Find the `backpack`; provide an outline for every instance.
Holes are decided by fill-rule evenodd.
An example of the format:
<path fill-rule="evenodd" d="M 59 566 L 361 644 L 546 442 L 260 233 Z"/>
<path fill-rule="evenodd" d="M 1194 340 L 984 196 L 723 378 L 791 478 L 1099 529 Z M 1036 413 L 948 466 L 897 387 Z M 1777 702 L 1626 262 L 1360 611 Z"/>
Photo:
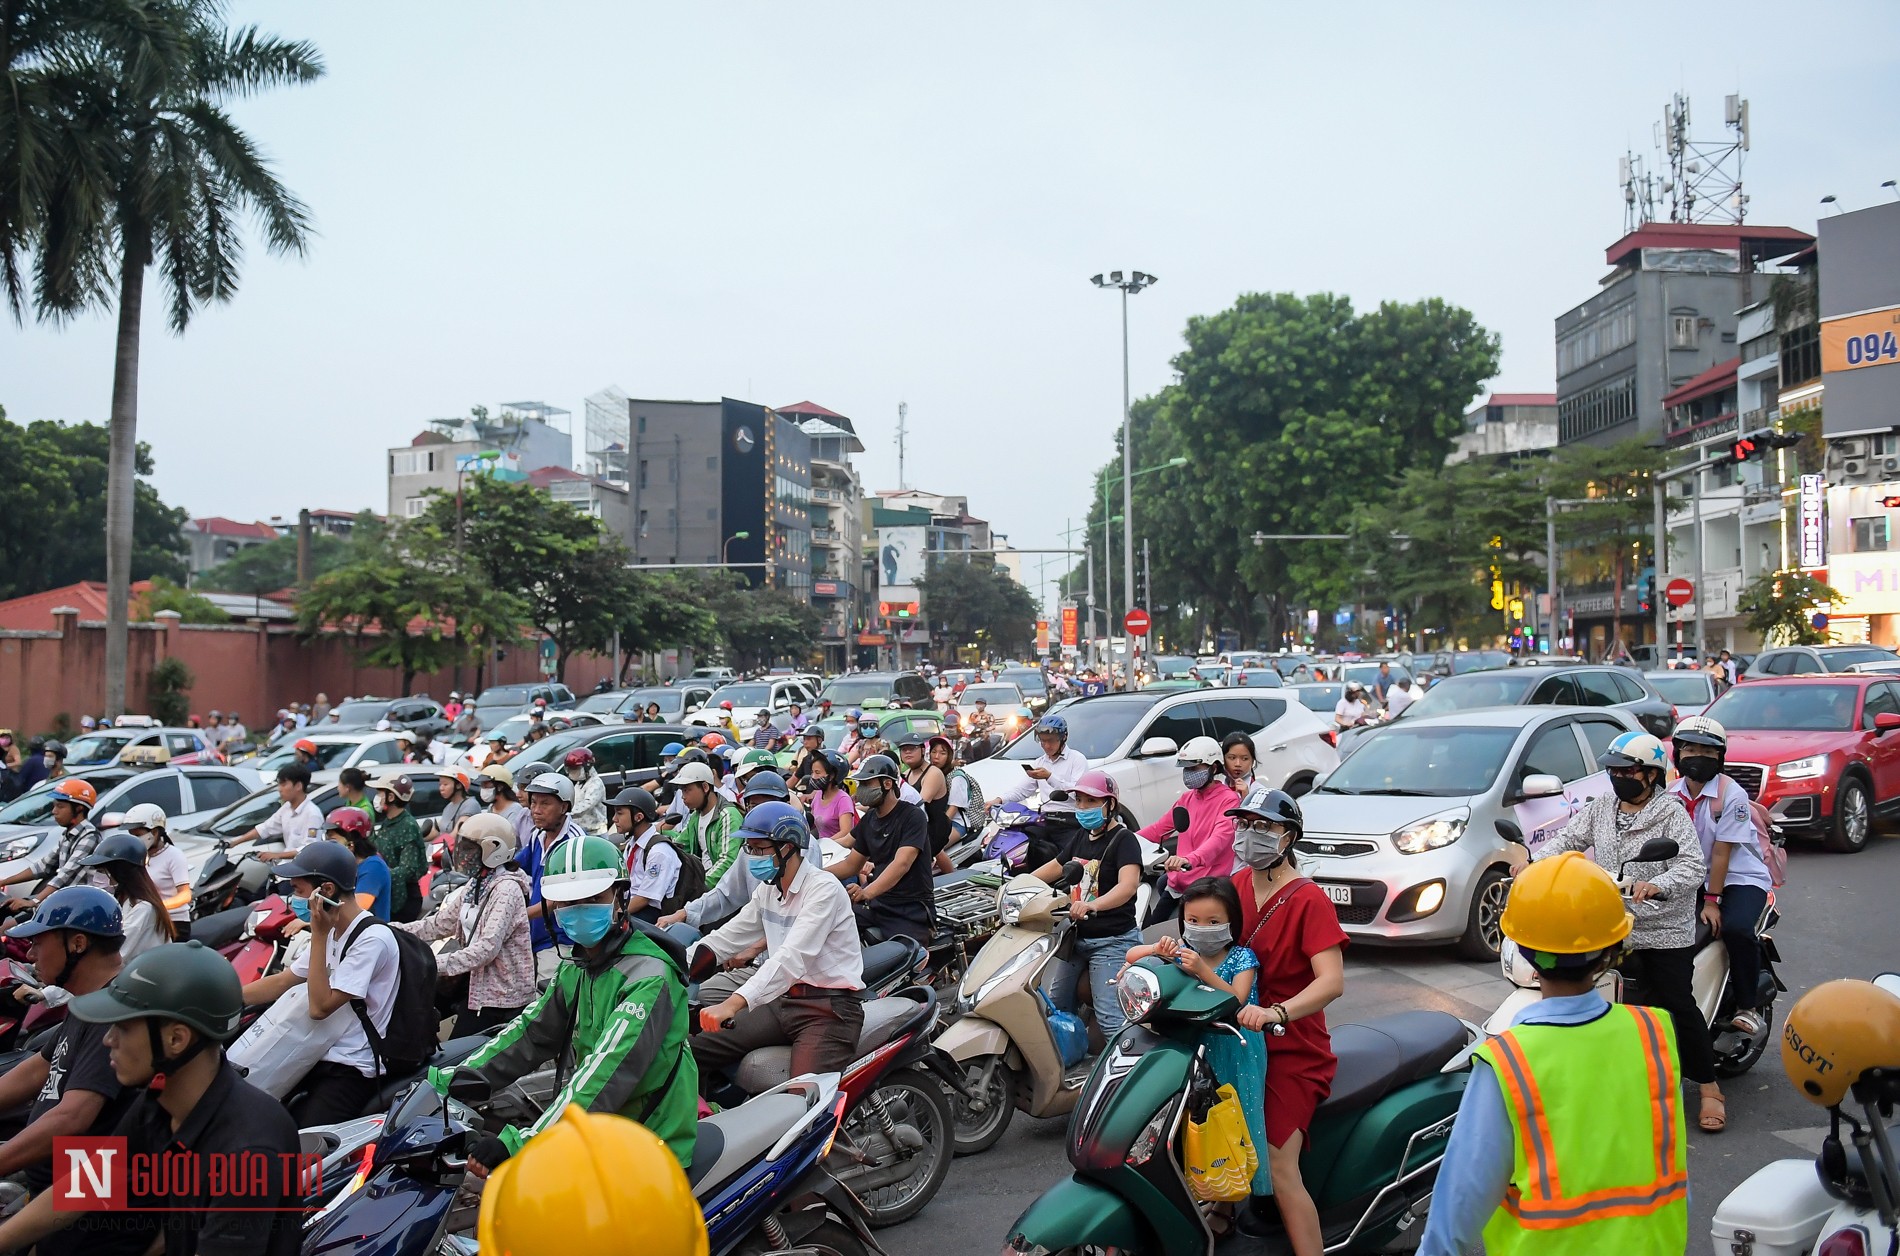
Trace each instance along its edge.
<path fill-rule="evenodd" d="M 654 845 L 662 845 L 672 850 L 679 859 L 680 867 L 674 891 L 657 906 L 661 914 L 670 914 L 680 910 L 687 904 L 705 894 L 708 888 L 705 862 L 699 855 L 688 850 L 656 832 L 649 839 L 649 853 Z"/>
<path fill-rule="evenodd" d="M 436 1007 L 437 964 L 433 948 L 417 936 L 371 917 L 370 923 L 355 929 L 345 941 L 339 956 L 339 963 L 362 932 L 377 925 L 387 928 L 397 942 L 399 965 L 398 981 L 386 1033 L 378 1034 L 363 998 L 352 998 L 350 1002 L 363 1027 L 382 1076 L 386 1077 L 416 1070 L 432 1057 L 437 1049 L 440 1019 Z"/>
<path fill-rule="evenodd" d="M 1750 819 L 1756 834 L 1758 854 L 1770 874 L 1772 886 L 1779 888 L 1785 884 L 1787 861 L 1785 841 L 1776 831 L 1772 818 L 1766 808 L 1751 796 L 1747 800 Z"/>

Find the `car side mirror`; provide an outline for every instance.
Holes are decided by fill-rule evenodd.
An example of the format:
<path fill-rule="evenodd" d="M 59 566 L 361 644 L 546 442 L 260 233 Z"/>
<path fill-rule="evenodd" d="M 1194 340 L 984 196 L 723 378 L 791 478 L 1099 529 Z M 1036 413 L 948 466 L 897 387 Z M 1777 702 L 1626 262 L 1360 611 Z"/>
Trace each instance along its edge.
<path fill-rule="evenodd" d="M 1900 728 L 1900 714 L 1883 712 L 1875 714 L 1874 721 L 1874 727 L 1877 732 L 1882 733 L 1893 731 Z"/>
<path fill-rule="evenodd" d="M 98 827 L 102 829 L 116 828 L 122 825 L 124 818 L 124 812 L 111 812 L 103 815 L 99 818 Z"/>
<path fill-rule="evenodd" d="M 1161 736 L 1149 737 L 1141 743 L 1134 757 L 1139 758 L 1151 758 L 1178 755 L 1178 744 L 1171 738 Z"/>
<path fill-rule="evenodd" d="M 1521 793 L 1526 798 L 1548 797 L 1562 794 L 1564 787 L 1562 780 L 1554 774 L 1534 773 L 1526 776 Z"/>

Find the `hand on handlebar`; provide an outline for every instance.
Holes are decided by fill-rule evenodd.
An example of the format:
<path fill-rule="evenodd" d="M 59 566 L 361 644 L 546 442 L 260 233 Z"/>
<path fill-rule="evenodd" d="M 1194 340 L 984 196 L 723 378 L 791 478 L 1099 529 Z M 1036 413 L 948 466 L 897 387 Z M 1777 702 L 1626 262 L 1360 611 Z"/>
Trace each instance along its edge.
<path fill-rule="evenodd" d="M 1722 931 L 1722 920 L 1720 903 L 1705 901 L 1700 914 L 1702 920 L 1710 929 L 1714 938 L 1720 938 Z"/>
<path fill-rule="evenodd" d="M 1632 902 L 1640 904 L 1652 898 L 1661 898 L 1666 896 L 1663 889 L 1652 882 L 1638 881 L 1631 884 L 1628 892 Z"/>

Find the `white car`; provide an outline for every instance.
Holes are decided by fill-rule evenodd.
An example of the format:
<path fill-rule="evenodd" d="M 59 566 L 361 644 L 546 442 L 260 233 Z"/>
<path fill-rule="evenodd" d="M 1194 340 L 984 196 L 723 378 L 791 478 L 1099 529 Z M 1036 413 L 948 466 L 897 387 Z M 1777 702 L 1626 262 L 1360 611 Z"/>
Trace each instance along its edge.
<path fill-rule="evenodd" d="M 1202 734 L 1219 740 L 1237 730 L 1251 735 L 1257 752 L 1257 778 L 1300 795 L 1339 763 L 1337 752 L 1322 737 L 1331 723 L 1277 690 L 1193 690 L 1156 695 L 1138 691 L 1068 701 L 1050 709 L 1069 723 L 1069 744 L 1118 782 L 1121 802 L 1142 826 L 1167 813 L 1183 791 L 1180 766 L 1174 761 L 1180 746 Z M 1031 728 L 992 758 L 978 761 L 966 769 L 990 799 L 1023 780 L 1023 765 L 1042 753 Z"/>
<path fill-rule="evenodd" d="M 265 756 L 246 765 L 252 768 L 265 780 L 273 780 L 277 769 L 295 762 L 297 742 L 310 741 L 317 747 L 318 763 L 312 771 L 335 773 L 346 767 L 367 767 L 403 762 L 403 749 L 394 731 L 371 732 L 357 731 L 322 732 L 308 731 L 295 738 L 288 738 Z"/>
<path fill-rule="evenodd" d="M 141 770 L 119 767 L 89 768 L 70 774 L 92 785 L 98 796 L 91 814 L 100 828 L 109 832 L 118 826 L 125 811 L 142 803 L 154 803 L 166 812 L 172 829 L 238 801 L 262 786 L 258 773 L 246 766 L 196 765 L 179 768 L 164 767 Z M 0 808 L 0 879 L 24 870 L 57 845 L 60 831 L 52 820 L 53 782 L 43 782 Z"/>
<path fill-rule="evenodd" d="M 713 692 L 702 709 L 688 716 L 685 723 L 716 727 L 725 713 L 722 703 L 732 701 L 731 716 L 742 742 L 749 740 L 759 709 L 770 709 L 776 724 L 788 713 L 790 705 L 795 702 L 807 713 L 813 710 L 816 701 L 799 680 L 785 678 L 769 678 L 730 683 Z"/>

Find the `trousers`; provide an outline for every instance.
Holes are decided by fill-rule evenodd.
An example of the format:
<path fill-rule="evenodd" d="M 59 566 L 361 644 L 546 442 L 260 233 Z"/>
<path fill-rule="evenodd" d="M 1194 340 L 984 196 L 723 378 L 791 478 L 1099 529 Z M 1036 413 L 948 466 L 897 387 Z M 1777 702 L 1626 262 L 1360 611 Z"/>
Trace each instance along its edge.
<path fill-rule="evenodd" d="M 1674 1020 L 1680 1071 L 1686 1079 L 1702 1084 L 1715 1081 L 1712 1038 L 1693 996 L 1693 961 L 1695 946 L 1675 948 L 1632 950 L 1619 965 L 1626 981 L 1636 983 L 1637 990 L 1626 989 L 1626 1001 L 1667 1011 Z"/>
<path fill-rule="evenodd" d="M 837 991 L 801 997 L 788 994 L 759 1007 L 749 1007 L 718 1032 L 700 1032 L 691 1036 L 691 1049 L 702 1074 L 714 1071 L 727 1072 L 748 1053 L 761 1047 L 791 1045 L 791 1075 L 842 1071 L 854 1061 L 863 1024 L 863 1004 L 858 991 Z"/>
<path fill-rule="evenodd" d="M 1755 931 L 1767 903 L 1767 891 L 1753 885 L 1737 885 L 1724 888 L 1721 897 L 1721 937 L 1730 959 L 1730 984 L 1736 1008 L 1752 1010 L 1757 1007 L 1761 970 L 1760 943 Z"/>

